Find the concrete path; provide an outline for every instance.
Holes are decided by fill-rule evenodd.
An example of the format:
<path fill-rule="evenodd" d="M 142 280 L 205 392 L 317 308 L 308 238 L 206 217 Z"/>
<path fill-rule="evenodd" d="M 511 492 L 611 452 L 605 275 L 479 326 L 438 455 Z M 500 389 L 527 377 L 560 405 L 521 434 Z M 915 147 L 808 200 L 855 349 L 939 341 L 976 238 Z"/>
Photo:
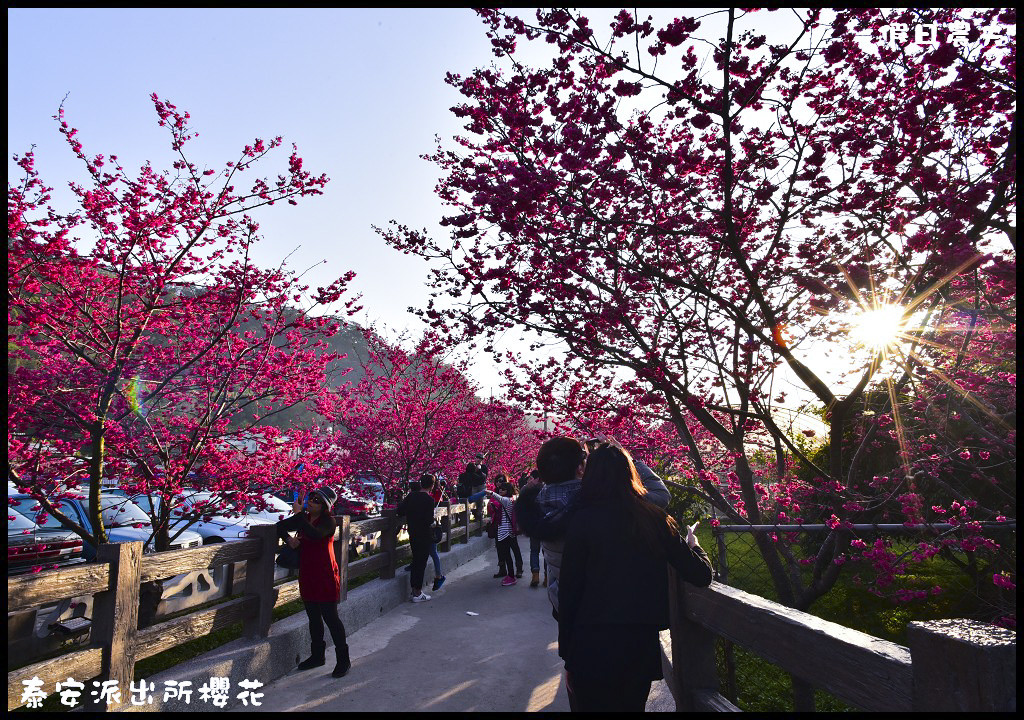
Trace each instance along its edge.
<path fill-rule="evenodd" d="M 483 554 L 449 573 L 444 587 L 428 602 L 403 604 L 348 637 L 353 667 L 344 679 L 330 677 L 335 661 L 333 645 L 327 649 L 327 665 L 307 672 L 294 671 L 261 689 L 265 693 L 258 711 L 332 711 L 336 712 L 467 711 L 505 712 L 570 710 L 564 684 L 563 664 L 557 653 L 557 625 L 551 615 L 545 587 L 529 588 L 529 571 L 515 586 L 505 587 L 491 577 L 498 567 L 494 551 Z M 647 710 L 675 710 L 663 682 L 654 685 Z M 232 711 L 253 712 L 253 708 L 237 707 Z"/>

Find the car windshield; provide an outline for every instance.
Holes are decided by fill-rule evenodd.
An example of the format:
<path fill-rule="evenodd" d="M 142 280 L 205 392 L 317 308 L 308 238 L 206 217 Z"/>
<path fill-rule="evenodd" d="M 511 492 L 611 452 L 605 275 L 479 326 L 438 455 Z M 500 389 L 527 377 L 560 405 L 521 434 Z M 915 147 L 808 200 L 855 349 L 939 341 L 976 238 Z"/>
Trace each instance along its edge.
<path fill-rule="evenodd" d="M 245 510 L 246 514 L 256 514 L 265 513 L 274 514 L 283 513 L 290 514 L 292 509 L 291 505 L 285 501 L 270 494 L 266 494 L 262 496 L 266 503 L 265 510 L 259 510 L 253 502 Z"/>
<path fill-rule="evenodd" d="M 136 505 L 146 513 L 152 513 L 153 509 L 153 504 L 150 500 L 150 497 L 145 495 L 138 495 L 131 498 Z M 159 496 L 154 496 L 154 501 L 158 509 L 159 507 Z"/>
<path fill-rule="evenodd" d="M 32 530 L 35 526 L 33 522 L 28 518 L 12 508 L 8 508 L 8 528 L 9 532 L 15 530 L 19 531 L 24 530 Z"/>
<path fill-rule="evenodd" d="M 383 487 L 381 483 L 376 481 L 358 480 L 352 483 L 351 488 L 355 493 L 365 497 L 373 498 L 383 494 Z"/>
<path fill-rule="evenodd" d="M 213 493 L 207 492 L 186 492 L 184 499 L 184 509 L 189 513 L 197 506 L 200 513 L 204 515 L 217 516 L 237 517 L 239 513 L 235 505 L 231 501 L 226 501 Z"/>
<path fill-rule="evenodd" d="M 150 526 L 150 518 L 139 506 L 123 496 L 101 495 L 101 512 L 104 525 L 111 528 L 120 527 L 131 527 L 141 525 Z"/>
<path fill-rule="evenodd" d="M 37 501 L 31 498 L 20 498 L 22 505 L 21 511 L 30 519 L 34 521 L 41 528 L 53 529 L 62 527 L 62 523 L 54 516 L 47 513 Z M 61 500 L 56 503 L 56 509 L 75 522 L 79 522 L 79 516 L 71 500 Z"/>

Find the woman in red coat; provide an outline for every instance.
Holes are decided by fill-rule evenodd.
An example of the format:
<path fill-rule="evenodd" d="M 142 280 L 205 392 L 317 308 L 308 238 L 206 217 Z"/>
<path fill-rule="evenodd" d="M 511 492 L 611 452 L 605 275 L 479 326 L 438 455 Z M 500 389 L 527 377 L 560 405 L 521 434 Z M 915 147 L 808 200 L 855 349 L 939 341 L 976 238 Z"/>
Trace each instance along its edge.
<path fill-rule="evenodd" d="M 331 510 L 338 496 L 332 488 L 323 487 L 311 493 L 308 499 L 308 512 L 303 512 L 301 502 L 293 506 L 294 515 L 276 524 L 279 537 L 294 548 L 300 548 L 299 573 L 299 590 L 309 621 L 311 641 L 311 657 L 297 665 L 300 670 L 323 666 L 326 661 L 325 655 L 324 624 L 328 627 L 336 648 L 337 664 L 331 676 L 342 677 L 349 671 L 351 665 L 344 627 L 338 615 L 337 606 L 340 599 L 340 574 L 334 551 L 334 536 L 337 525 Z M 298 531 L 298 537 L 289 536 L 291 531 Z"/>

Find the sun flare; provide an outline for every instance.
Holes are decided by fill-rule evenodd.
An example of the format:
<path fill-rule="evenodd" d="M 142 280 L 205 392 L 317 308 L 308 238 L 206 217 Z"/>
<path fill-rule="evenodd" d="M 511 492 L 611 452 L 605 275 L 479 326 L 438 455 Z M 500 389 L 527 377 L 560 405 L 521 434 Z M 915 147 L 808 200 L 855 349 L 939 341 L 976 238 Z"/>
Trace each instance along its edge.
<path fill-rule="evenodd" d="M 871 350 L 878 351 L 891 347 L 898 339 L 904 327 L 904 308 L 897 305 L 882 305 L 867 309 L 853 317 L 850 332 L 850 338 L 857 343 Z"/>

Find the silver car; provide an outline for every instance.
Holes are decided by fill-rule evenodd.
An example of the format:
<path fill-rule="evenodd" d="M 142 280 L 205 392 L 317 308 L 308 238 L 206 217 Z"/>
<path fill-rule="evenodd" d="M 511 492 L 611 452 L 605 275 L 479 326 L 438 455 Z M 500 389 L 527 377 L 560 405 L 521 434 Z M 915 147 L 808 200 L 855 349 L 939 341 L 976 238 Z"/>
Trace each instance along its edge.
<path fill-rule="evenodd" d="M 203 545 L 247 538 L 250 529 L 255 526 L 275 523 L 278 519 L 246 514 L 246 508 L 223 510 L 218 507 L 220 503 L 215 495 L 209 492 L 186 490 L 177 500 L 176 506 L 171 510 L 171 525 L 169 531 L 172 538 L 181 527 L 188 527 L 182 532 L 200 535 Z M 134 495 L 129 499 L 147 511 L 154 510 L 159 513 L 160 503 L 160 496 Z M 122 490 L 114 490 L 122 497 L 128 500 L 128 495 Z"/>
<path fill-rule="evenodd" d="M 138 507 L 122 496 L 104 492 L 100 497 L 102 517 L 109 543 L 141 541 L 145 543 L 143 552 L 154 552 L 154 532 L 149 517 Z M 56 517 L 45 512 L 37 500 L 26 494 L 9 492 L 9 504 L 18 503 L 13 507 L 41 527 L 48 530 L 65 529 Z M 92 534 L 93 528 L 86 510 L 87 499 L 68 497 L 55 501 L 55 507 Z M 172 542 L 170 550 L 197 547 L 203 544 L 203 538 L 195 532 L 185 531 Z M 96 547 L 85 541 L 84 546 L 84 555 L 89 561 L 96 557 Z M 79 488 L 77 494 L 88 495 L 88 488 Z"/>
<path fill-rule="evenodd" d="M 63 528 L 56 529 L 42 528 L 23 514 L 9 507 L 8 512 L 8 576 L 30 572 L 39 567 L 47 569 L 54 567 L 62 567 L 85 562 L 82 539 L 75 533 Z"/>

